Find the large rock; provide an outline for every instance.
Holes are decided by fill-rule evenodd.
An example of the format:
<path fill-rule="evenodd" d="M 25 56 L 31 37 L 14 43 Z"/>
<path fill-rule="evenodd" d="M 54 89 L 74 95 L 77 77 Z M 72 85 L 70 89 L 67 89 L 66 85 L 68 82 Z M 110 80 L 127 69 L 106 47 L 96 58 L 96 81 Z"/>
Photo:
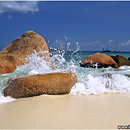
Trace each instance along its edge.
<path fill-rule="evenodd" d="M 77 77 L 74 73 L 70 72 L 66 73 L 55 73 L 41 74 L 26 76 L 14 78 L 10 80 L 8 85 L 7 86 L 4 90 L 4 96 L 10 96 L 14 98 L 18 98 L 27 97 L 38 95 L 45 94 L 50 94 L 54 95 L 58 94 L 68 94 L 70 91 L 72 87 L 77 81 Z"/>
<path fill-rule="evenodd" d="M 124 57 L 119 55 L 115 55 L 117 56 L 111 56 L 116 63 L 117 63 L 118 67 L 123 66 L 125 65 L 130 66 L 130 61 Z"/>
<path fill-rule="evenodd" d="M 50 56 L 48 47 L 43 37 L 32 31 L 27 31 L 21 36 L 17 39 L 12 41 L 10 44 L 0 51 L 0 73 L 11 73 L 15 70 L 17 65 L 22 65 L 26 63 L 20 59 L 22 59 L 26 57 L 28 56 L 26 55 L 30 55 L 35 52 L 33 51 L 39 52 L 41 50 L 45 52 L 46 53 L 40 54 L 40 56 L 44 56 L 47 63 L 50 62 L 50 66 L 53 70 L 54 68 L 54 67 L 50 59 Z"/>
<path fill-rule="evenodd" d="M 128 59 L 130 62 L 130 57 Z"/>
<path fill-rule="evenodd" d="M 13 56 L 6 54 L 7 55 L 3 54 L 4 55 L 0 56 L 0 72 L 1 74 L 8 73 L 12 73 L 16 68 L 16 66 L 14 60 L 14 56 Z"/>
<path fill-rule="evenodd" d="M 101 53 L 96 53 L 92 55 L 85 58 L 81 60 L 80 65 L 82 67 L 96 67 L 96 66 L 100 68 L 105 67 L 109 67 L 110 66 L 116 68 L 118 68 L 118 65 L 116 63 L 111 57 Z"/>

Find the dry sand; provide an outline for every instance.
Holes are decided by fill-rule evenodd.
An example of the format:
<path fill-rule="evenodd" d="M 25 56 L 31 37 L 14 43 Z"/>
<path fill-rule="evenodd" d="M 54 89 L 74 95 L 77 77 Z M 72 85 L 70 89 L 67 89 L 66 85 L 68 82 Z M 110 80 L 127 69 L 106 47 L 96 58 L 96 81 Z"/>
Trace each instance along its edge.
<path fill-rule="evenodd" d="M 88 95 L 90 96 L 84 95 L 78 96 L 68 95 L 54 96 L 46 95 L 28 98 L 20 99 L 11 102 L 0 104 L 0 128 L 3 129 L 58 129 L 92 129 L 117 129 L 117 125 L 129 125 L 130 123 L 130 94 L 104 94 L 102 95 Z"/>

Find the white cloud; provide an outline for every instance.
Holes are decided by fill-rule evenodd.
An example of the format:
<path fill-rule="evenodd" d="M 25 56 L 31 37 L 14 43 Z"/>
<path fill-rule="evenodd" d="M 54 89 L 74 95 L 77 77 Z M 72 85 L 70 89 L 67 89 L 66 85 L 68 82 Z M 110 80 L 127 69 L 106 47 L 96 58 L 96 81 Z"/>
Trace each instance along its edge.
<path fill-rule="evenodd" d="M 126 46 L 130 45 L 130 40 L 126 41 L 128 42 L 122 43 L 121 42 L 121 46 Z"/>
<path fill-rule="evenodd" d="M 110 43 L 114 40 L 109 39 L 111 40 L 108 40 L 108 43 Z"/>
<path fill-rule="evenodd" d="M 102 43 L 101 41 L 94 41 L 85 43 L 87 45 L 98 45 Z"/>
<path fill-rule="evenodd" d="M 103 45 L 102 41 L 98 41 L 97 39 L 97 41 L 83 42 L 79 42 L 80 50 L 85 51 L 98 51 L 96 50 L 101 51 L 103 47 Z"/>
<path fill-rule="evenodd" d="M 12 17 L 12 15 L 8 15 L 8 19 L 11 19 Z"/>
<path fill-rule="evenodd" d="M 0 1 L 0 14 L 4 13 L 5 12 L 13 12 L 11 11 L 26 13 L 31 12 L 35 13 L 33 12 L 38 12 L 39 10 L 38 6 L 38 2 L 36 1 L 23 1 L 25 2 L 21 1 L 20 2 L 16 1 L 18 2 L 14 1 L 9 1 L 11 2 L 7 1 Z"/>
<path fill-rule="evenodd" d="M 91 43 L 96 44 L 101 44 L 101 41 L 94 41 Z"/>

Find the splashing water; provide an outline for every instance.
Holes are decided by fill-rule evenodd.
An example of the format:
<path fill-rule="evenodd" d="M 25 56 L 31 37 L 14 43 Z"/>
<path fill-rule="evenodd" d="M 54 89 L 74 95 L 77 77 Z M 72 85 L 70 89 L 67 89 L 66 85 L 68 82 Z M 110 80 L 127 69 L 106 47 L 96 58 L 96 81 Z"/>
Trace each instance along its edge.
<path fill-rule="evenodd" d="M 28 75 L 37 74 L 41 74 L 45 73 L 49 72 L 48 73 L 53 71 L 50 66 L 51 66 L 51 61 L 48 61 L 48 62 L 44 59 L 48 59 L 49 55 L 47 51 L 44 51 L 40 50 L 39 52 L 33 51 L 35 52 L 31 55 L 28 55 L 27 57 L 22 60 L 24 60 L 26 64 L 24 65 L 19 67 L 20 70 L 22 66 L 24 68 L 21 69 L 25 71 L 25 73 L 27 73 Z"/>
<path fill-rule="evenodd" d="M 41 55 L 46 54 L 47 57 L 49 55 L 47 54 L 48 52 L 40 50 L 39 52 L 33 51 L 35 52 L 31 55 L 29 55 L 25 58 L 20 60 L 23 60 L 25 63 L 25 65 L 17 66 L 16 70 L 12 73 L 6 74 L 0 74 L 0 103 L 4 102 L 13 101 L 14 99 L 9 97 L 5 98 L 7 97 L 4 97 L 2 93 L 4 88 L 5 88 L 9 80 L 10 79 L 15 77 L 29 75 L 37 74 L 52 73 L 56 71 L 52 70 L 51 66 L 50 68 L 51 61 L 46 61 L 44 60 L 48 58 L 44 56 L 41 57 Z"/>
<path fill-rule="evenodd" d="M 95 52 L 80 52 L 79 49 L 80 48 L 78 42 L 73 42 L 73 44 L 75 44 L 76 49 L 72 51 L 72 49 L 70 49 L 70 47 L 72 43 L 67 40 L 70 38 L 65 37 L 66 49 L 63 49 L 62 43 L 61 48 L 62 49 L 52 48 L 51 46 L 50 51 L 51 59 L 56 69 L 57 70 L 53 70 L 49 67 L 50 61 L 47 63 L 44 59 L 46 58 L 39 56 L 48 52 L 42 51 L 37 52 L 35 50 L 33 54 L 28 56 L 24 59 L 23 59 L 26 63 L 27 64 L 21 66 L 17 66 L 17 68 L 13 73 L 7 74 L 0 74 L 0 92 L 1 90 L 0 97 L 0 103 L 10 101 L 14 100 L 13 99 L 9 97 L 7 98 L 3 97 L 2 92 L 3 88 L 5 87 L 8 82 L 9 78 L 27 75 L 38 74 L 50 73 L 62 71 L 71 71 L 75 73 L 77 75 L 78 81 L 73 87 L 70 93 L 71 94 L 77 95 L 84 94 L 86 95 L 91 94 L 112 93 L 119 93 L 130 92 L 130 67 L 126 66 L 120 67 L 118 71 L 113 68 L 110 67 L 106 68 L 97 68 L 97 64 L 95 64 L 96 68 L 97 69 L 91 68 L 83 68 L 79 66 L 79 63 L 81 59 L 94 53 Z M 107 74 L 110 74 L 110 76 L 107 76 Z"/>
<path fill-rule="evenodd" d="M 129 79 L 128 75 L 130 76 L 130 67 L 126 66 L 120 67 L 118 71 L 117 71 L 113 68 L 110 67 L 106 68 L 98 68 L 98 66 L 96 63 L 95 66 L 97 68 L 83 68 L 79 67 L 79 61 L 83 58 L 92 54 L 93 53 L 88 52 L 87 51 L 85 55 L 83 52 L 83 54 L 79 52 L 79 47 L 78 42 L 75 42 L 76 47 L 75 51 L 69 51 L 70 49 L 69 49 L 71 42 L 67 42 L 67 49 L 68 51 L 62 50 L 57 50 L 51 54 L 52 56 L 53 63 L 55 64 L 56 68 L 62 70 L 72 71 L 77 74 L 78 81 L 73 87 L 70 93 L 73 94 L 86 94 L 84 95 L 92 94 L 111 93 L 119 93 L 130 92 L 130 78 Z M 112 77 L 108 77 L 102 75 L 107 74 L 110 73 Z M 67 36 L 66 38 L 66 42 L 68 40 Z M 125 76 L 126 74 L 127 76 Z"/>

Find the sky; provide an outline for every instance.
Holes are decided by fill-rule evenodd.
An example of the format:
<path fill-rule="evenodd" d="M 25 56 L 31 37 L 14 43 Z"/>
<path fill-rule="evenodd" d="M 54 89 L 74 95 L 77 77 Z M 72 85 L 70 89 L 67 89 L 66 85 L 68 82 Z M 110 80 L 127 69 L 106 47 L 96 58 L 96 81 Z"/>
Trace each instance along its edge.
<path fill-rule="evenodd" d="M 0 1 L 0 49 L 1 49 L 8 45 L 10 42 L 19 37 L 25 32 L 29 30 L 32 30 L 37 33 L 44 37 L 49 47 L 56 48 L 61 48 L 65 49 L 69 48 L 74 50 L 78 47 L 82 51 L 102 51 L 103 48 L 112 50 L 112 51 L 116 49 L 116 40 L 118 40 L 117 47 L 118 51 L 130 51 L 130 1 L 90 1 L 52 1 L 54 2 L 46 1 L 24 1 L 20 2 L 16 1 Z"/>

